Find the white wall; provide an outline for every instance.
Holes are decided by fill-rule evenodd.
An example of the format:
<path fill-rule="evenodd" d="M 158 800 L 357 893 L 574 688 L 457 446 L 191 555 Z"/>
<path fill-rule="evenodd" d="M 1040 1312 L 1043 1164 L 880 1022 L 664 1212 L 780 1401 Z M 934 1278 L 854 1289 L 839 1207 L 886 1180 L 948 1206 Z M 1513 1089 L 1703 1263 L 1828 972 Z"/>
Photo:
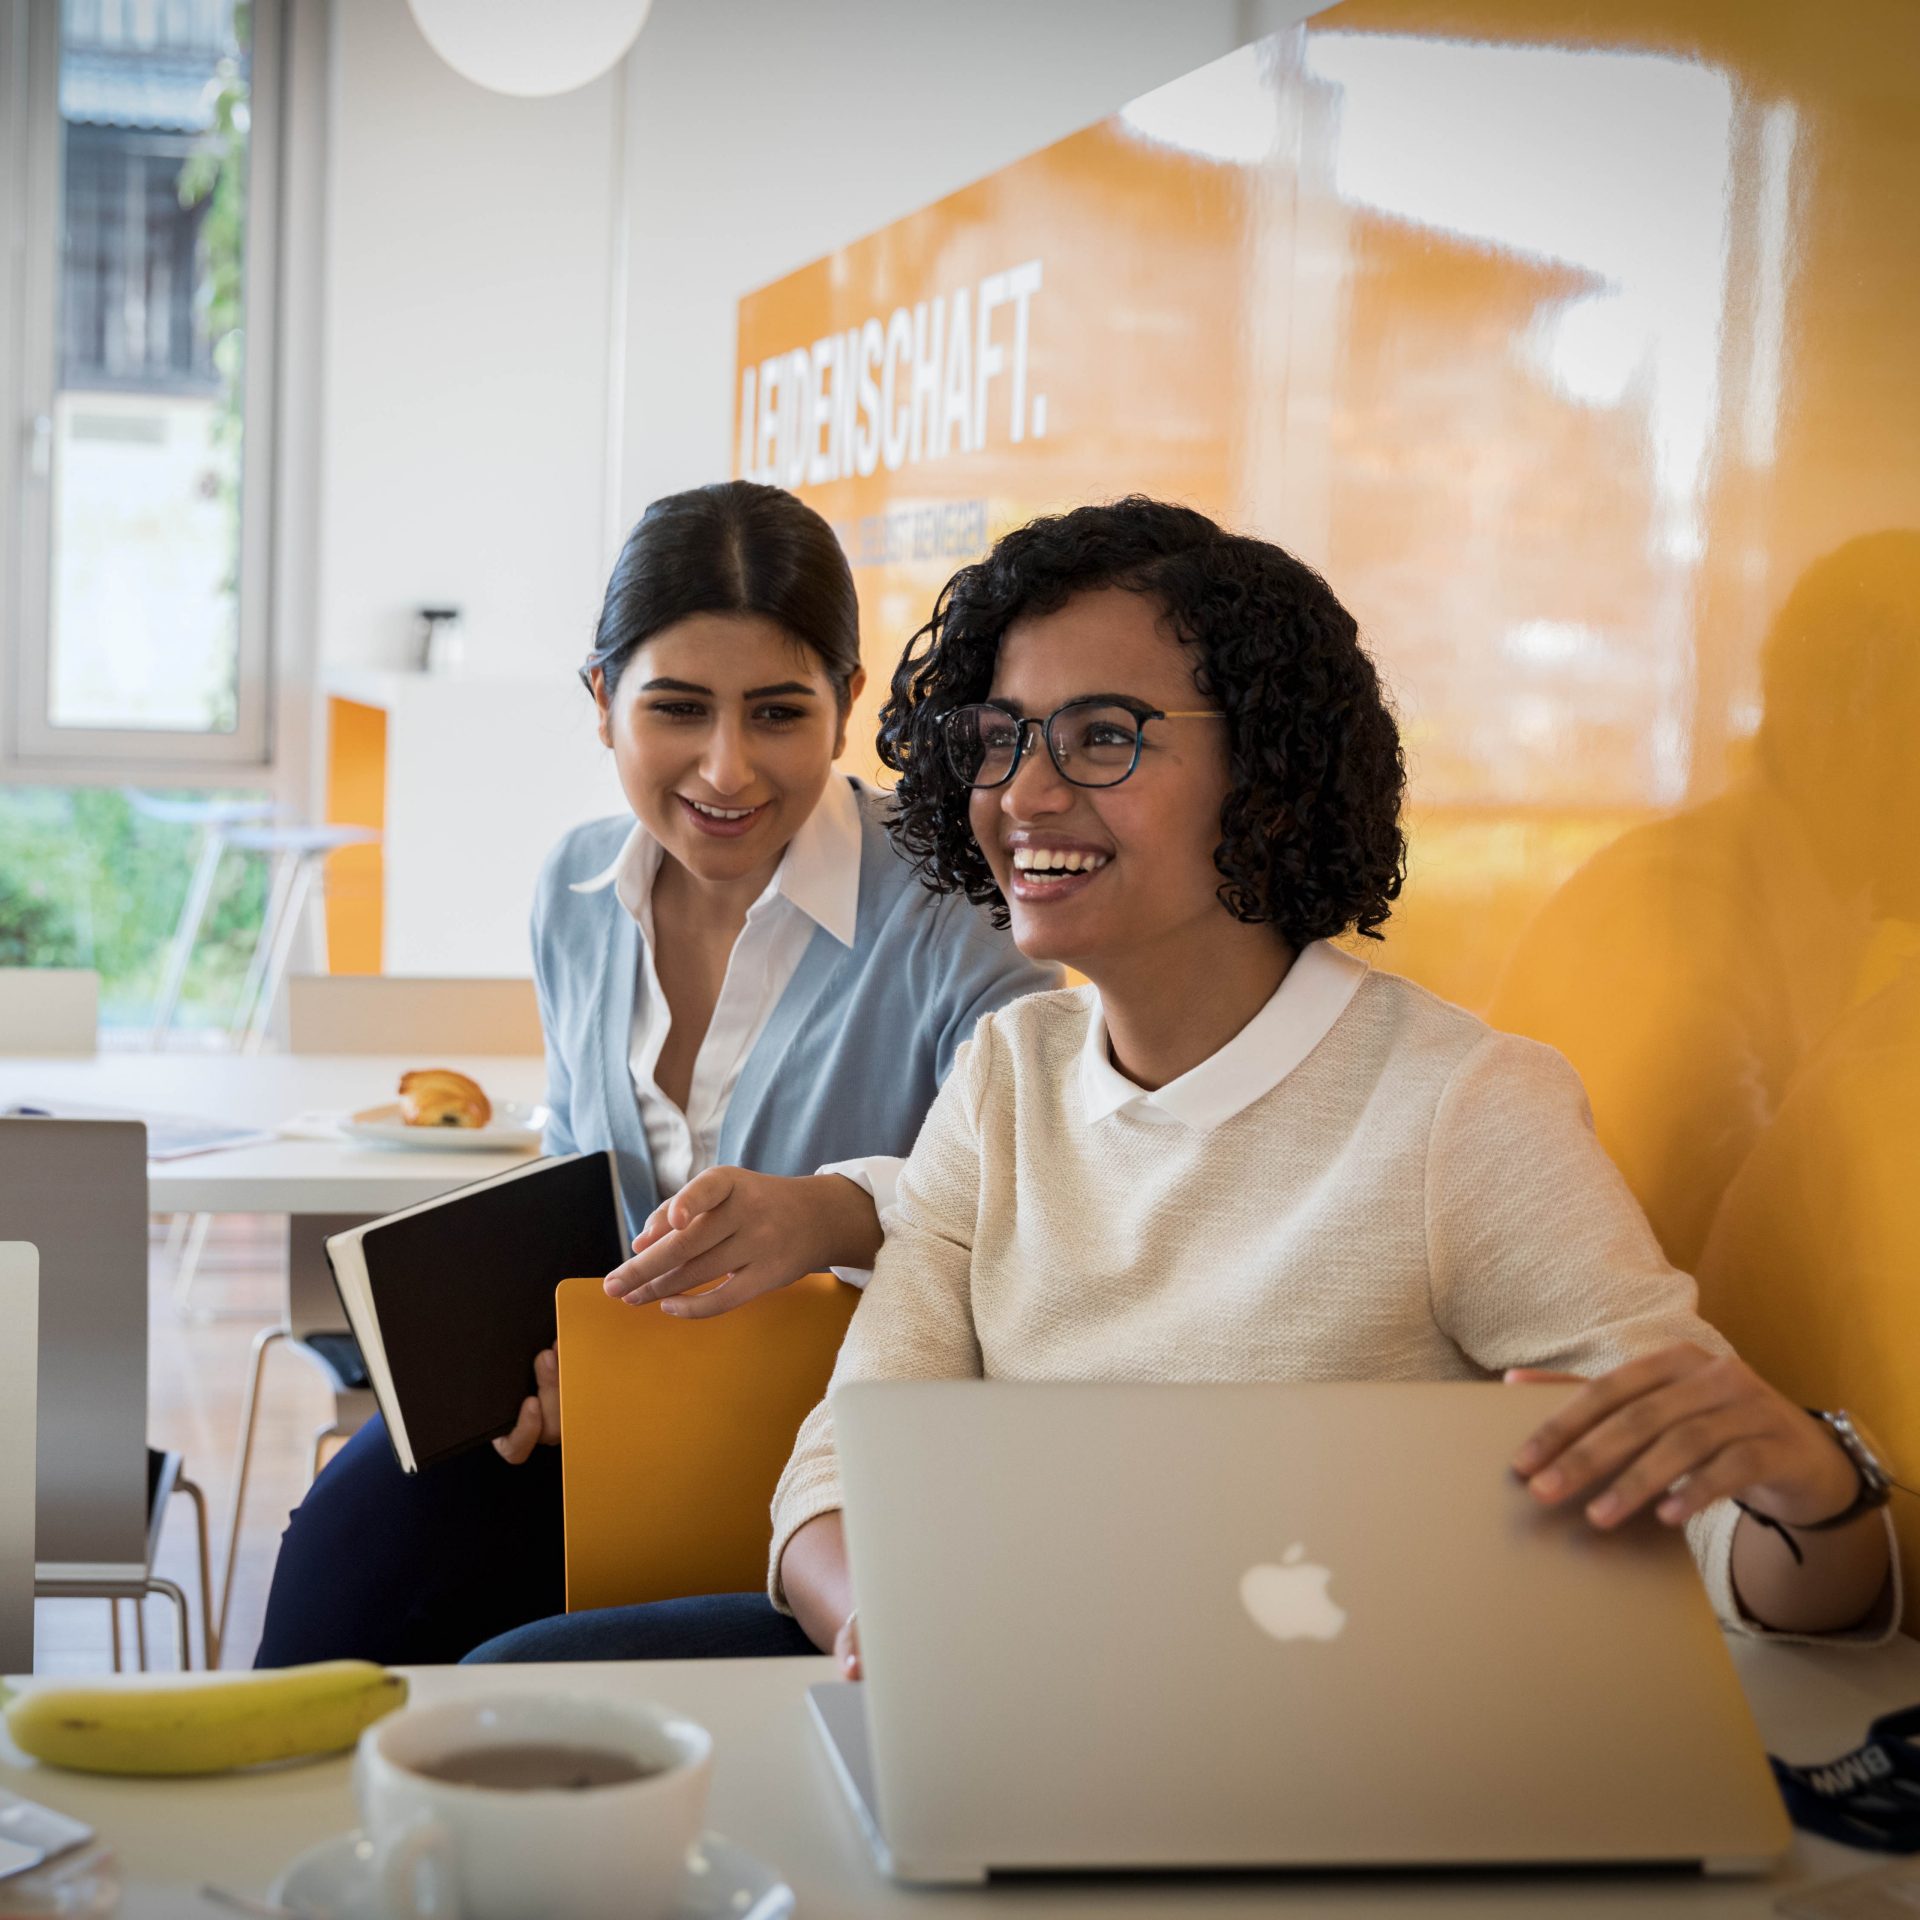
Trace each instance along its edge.
<path fill-rule="evenodd" d="M 320 667 L 408 665 L 412 608 L 441 600 L 464 607 L 469 670 L 496 677 L 570 671 L 582 656 L 617 538 L 652 498 L 729 472 L 735 315 L 742 294 L 1053 140 L 1313 7 L 1309 0 L 661 0 L 620 75 L 552 101 L 491 95 L 454 75 L 425 45 L 403 0 L 332 0 L 314 623 Z M 624 265 L 624 357 L 614 368 L 609 328 L 615 271 Z M 626 210 L 624 262 L 614 226 L 622 134 Z"/>
<path fill-rule="evenodd" d="M 406 665 L 412 608 L 439 600 L 464 607 L 469 664 L 484 674 L 567 672 L 585 652 L 600 592 L 616 84 L 610 79 L 558 100 L 520 100 L 481 91 L 446 68 L 420 36 L 404 0 L 334 0 L 328 127 L 318 547 L 319 647 L 322 664 Z"/>

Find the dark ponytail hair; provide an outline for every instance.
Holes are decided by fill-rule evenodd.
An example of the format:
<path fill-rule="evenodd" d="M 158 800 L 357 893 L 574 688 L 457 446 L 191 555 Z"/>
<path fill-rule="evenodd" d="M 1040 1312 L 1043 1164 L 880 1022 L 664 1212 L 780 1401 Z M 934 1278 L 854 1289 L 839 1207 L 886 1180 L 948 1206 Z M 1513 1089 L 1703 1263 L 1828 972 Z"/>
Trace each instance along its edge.
<path fill-rule="evenodd" d="M 734 479 L 655 500 L 629 535 L 610 576 L 592 647 L 580 675 L 591 691 L 591 672 L 600 668 L 609 701 L 633 652 L 654 635 L 683 618 L 705 613 L 762 615 L 816 654 L 824 664 L 843 712 L 849 703 L 849 683 L 860 665 L 858 605 L 847 559 L 826 520 L 796 497 L 779 488 Z"/>

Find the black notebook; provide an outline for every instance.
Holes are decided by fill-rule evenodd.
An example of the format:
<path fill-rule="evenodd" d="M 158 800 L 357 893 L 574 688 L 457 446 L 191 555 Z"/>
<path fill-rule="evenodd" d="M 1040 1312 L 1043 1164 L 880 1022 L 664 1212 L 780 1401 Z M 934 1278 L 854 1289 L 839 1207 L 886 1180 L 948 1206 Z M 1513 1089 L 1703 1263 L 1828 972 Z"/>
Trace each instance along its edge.
<path fill-rule="evenodd" d="M 403 1471 L 411 1473 L 510 1430 L 533 1384 L 532 1361 L 556 1340 L 555 1288 L 563 1278 L 608 1273 L 626 1257 L 623 1212 L 610 1151 L 540 1160 L 458 1189 L 325 1241 L 335 1283 Z"/>

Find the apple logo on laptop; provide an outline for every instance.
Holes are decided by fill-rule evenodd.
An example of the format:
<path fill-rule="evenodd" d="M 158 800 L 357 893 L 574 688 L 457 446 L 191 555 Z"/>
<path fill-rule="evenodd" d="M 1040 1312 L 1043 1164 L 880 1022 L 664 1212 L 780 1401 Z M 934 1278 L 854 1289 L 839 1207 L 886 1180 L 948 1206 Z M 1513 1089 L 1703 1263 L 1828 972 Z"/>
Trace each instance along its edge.
<path fill-rule="evenodd" d="M 1326 1589 L 1332 1573 L 1326 1566 L 1303 1562 L 1304 1543 L 1297 1542 L 1284 1553 L 1282 1564 L 1259 1564 L 1248 1569 L 1240 1581 L 1240 1597 L 1249 1616 L 1262 1631 L 1279 1641 L 1303 1638 L 1329 1640 L 1340 1634 L 1346 1623 L 1348 1613 L 1333 1600 Z"/>

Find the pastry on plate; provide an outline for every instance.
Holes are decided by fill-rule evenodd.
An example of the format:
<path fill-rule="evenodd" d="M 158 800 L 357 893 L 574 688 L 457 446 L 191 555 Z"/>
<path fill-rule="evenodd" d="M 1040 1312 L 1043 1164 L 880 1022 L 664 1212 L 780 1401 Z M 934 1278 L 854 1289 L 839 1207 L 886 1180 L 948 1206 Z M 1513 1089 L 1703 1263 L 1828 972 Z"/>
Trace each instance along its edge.
<path fill-rule="evenodd" d="M 486 1094 L 471 1078 L 449 1069 L 412 1070 L 402 1075 L 399 1083 L 402 1117 L 408 1126 L 433 1127 L 481 1128 L 488 1124 L 492 1110 Z"/>

